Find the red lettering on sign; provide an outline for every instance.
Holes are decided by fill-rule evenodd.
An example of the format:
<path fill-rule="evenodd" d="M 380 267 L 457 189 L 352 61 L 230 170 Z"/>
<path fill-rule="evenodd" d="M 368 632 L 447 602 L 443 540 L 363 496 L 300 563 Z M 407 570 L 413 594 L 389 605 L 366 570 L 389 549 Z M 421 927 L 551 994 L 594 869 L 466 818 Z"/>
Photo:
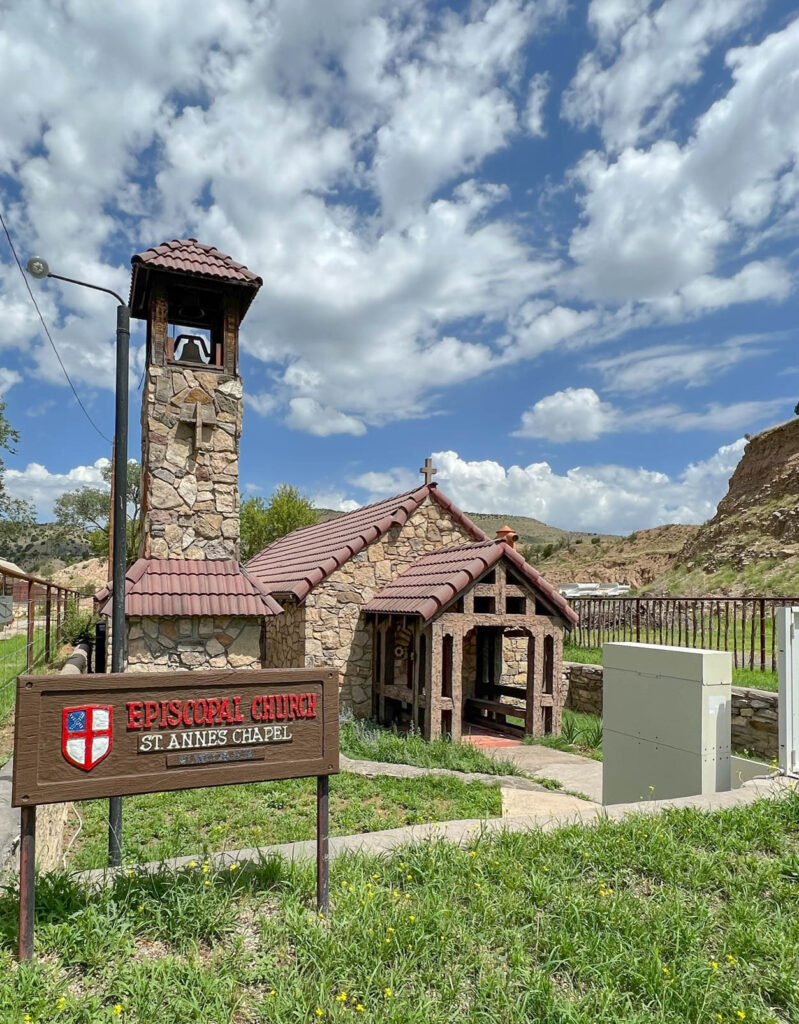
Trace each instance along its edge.
<path fill-rule="evenodd" d="M 308 699 L 309 705 L 308 710 L 307 717 L 312 718 L 316 718 L 316 713 L 317 695 L 313 693 L 308 693 Z"/>
<path fill-rule="evenodd" d="M 273 722 L 275 719 L 275 699 L 273 694 L 264 698 L 264 719 L 269 722 Z"/>
<path fill-rule="evenodd" d="M 209 698 L 208 703 L 208 724 L 214 724 L 217 715 L 220 707 L 220 701 L 215 698 Z"/>
<path fill-rule="evenodd" d="M 127 702 L 128 720 L 128 729 L 142 729 L 142 702 L 139 701 Z"/>
<path fill-rule="evenodd" d="M 250 714 L 254 721 L 261 721 L 263 718 L 263 708 L 264 698 L 261 696 L 257 696 L 253 698 L 251 705 Z"/>
<path fill-rule="evenodd" d="M 194 723 L 193 713 L 194 709 L 194 701 L 190 700 L 183 703 L 182 716 L 181 716 L 183 725 L 188 727 Z M 192 718 L 189 720 L 189 713 L 190 709 L 192 713 Z"/>
<path fill-rule="evenodd" d="M 160 709 L 158 703 L 154 701 L 144 701 L 144 727 L 147 729 L 151 728 L 158 718 Z"/>
<path fill-rule="evenodd" d="M 167 726 L 174 727 L 179 725 L 181 721 L 181 710 L 182 702 L 179 700 L 172 700 L 168 702 L 169 713 L 167 716 Z"/>
<path fill-rule="evenodd" d="M 240 711 L 241 697 L 237 696 L 233 698 L 234 704 L 234 721 L 238 723 L 244 722 L 244 718 Z"/>
<path fill-rule="evenodd" d="M 298 707 L 298 695 L 293 693 L 288 696 L 289 702 L 289 718 L 292 720 L 299 716 Z"/>

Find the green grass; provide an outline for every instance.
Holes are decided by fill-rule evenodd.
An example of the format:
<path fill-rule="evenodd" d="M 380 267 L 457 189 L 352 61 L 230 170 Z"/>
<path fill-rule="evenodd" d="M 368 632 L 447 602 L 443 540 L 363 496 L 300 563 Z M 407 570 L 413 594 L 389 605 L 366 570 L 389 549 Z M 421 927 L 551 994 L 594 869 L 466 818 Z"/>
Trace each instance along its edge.
<path fill-rule="evenodd" d="M 20 633 L 0 642 L 0 726 L 4 724 L 14 709 L 16 696 L 16 679 L 26 668 L 27 637 L 25 633 Z M 34 632 L 33 645 L 33 662 L 36 667 L 44 661 L 45 631 L 37 628 Z"/>
<path fill-rule="evenodd" d="M 564 1024 L 788 1024 L 799 1019 L 799 915 L 795 910 L 799 875 L 799 795 L 716 813 L 673 809 L 661 815 L 481 838 L 470 851 L 439 841 L 406 848 L 380 860 L 362 855 L 343 857 L 332 864 L 330 916 L 319 918 L 313 908 L 313 867 L 269 862 L 232 872 L 195 867 L 173 875 L 122 874 L 108 889 L 90 890 L 74 878 L 56 874 L 40 880 L 37 896 L 37 962 L 18 966 L 13 959 L 18 897 L 12 886 L 0 900 L 0 1021 L 21 1024 L 26 1013 L 35 1024 L 156 1024 L 341 1024 L 352 1021 L 386 1024 Z"/>
<path fill-rule="evenodd" d="M 574 711 L 570 709 L 563 709 L 561 734 L 535 737 L 525 737 L 523 743 L 531 745 L 539 745 L 592 758 L 596 760 L 602 760 L 602 717 Z"/>
<path fill-rule="evenodd" d="M 520 775 L 520 771 L 512 761 L 494 759 L 469 744 L 455 743 L 446 737 L 426 742 L 418 733 L 403 734 L 387 729 L 367 720 L 342 717 L 340 728 L 340 748 L 342 753 L 351 758 L 431 768 L 442 768 L 465 772 L 478 772 L 496 775 Z"/>
<path fill-rule="evenodd" d="M 213 788 L 126 798 L 124 802 L 123 846 L 125 862 L 139 862 L 227 849 L 236 849 L 310 839 L 315 835 L 316 807 L 316 779 L 299 779 L 275 782 Z M 501 796 L 497 787 L 445 776 L 432 776 L 413 779 L 382 777 L 372 779 L 344 772 L 330 779 L 330 826 L 332 836 L 376 831 L 425 822 L 500 816 Z M 76 805 L 85 821 L 70 852 L 69 864 L 76 868 L 102 867 L 106 864 L 107 836 L 107 801 L 91 801 Z"/>
<path fill-rule="evenodd" d="M 757 669 L 733 668 L 733 685 L 756 688 L 776 692 L 778 688 L 778 680 L 776 671 L 762 671 Z M 585 648 L 573 645 L 564 645 L 563 657 L 565 661 L 571 661 L 586 664 L 602 664 L 602 652 L 600 648 Z"/>

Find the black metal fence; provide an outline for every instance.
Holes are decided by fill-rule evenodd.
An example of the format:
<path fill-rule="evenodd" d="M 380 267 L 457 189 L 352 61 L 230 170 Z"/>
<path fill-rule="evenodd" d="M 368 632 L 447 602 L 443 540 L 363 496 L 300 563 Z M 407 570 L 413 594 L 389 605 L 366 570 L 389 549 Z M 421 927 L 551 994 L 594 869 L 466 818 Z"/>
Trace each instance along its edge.
<path fill-rule="evenodd" d="M 581 618 L 572 633 L 572 643 L 582 647 L 599 648 L 604 642 L 629 641 L 730 651 L 735 668 L 775 670 L 777 662 L 776 609 L 799 604 L 799 597 L 630 598 L 577 597 L 568 602 Z"/>

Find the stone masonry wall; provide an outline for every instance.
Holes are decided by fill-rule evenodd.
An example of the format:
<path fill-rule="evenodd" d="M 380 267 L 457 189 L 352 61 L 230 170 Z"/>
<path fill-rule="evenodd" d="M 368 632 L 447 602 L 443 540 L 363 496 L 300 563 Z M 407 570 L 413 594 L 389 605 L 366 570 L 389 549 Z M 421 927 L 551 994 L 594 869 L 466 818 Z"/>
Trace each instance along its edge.
<path fill-rule="evenodd" d="M 601 665 L 586 664 L 564 661 L 562 669 L 564 685 L 567 687 L 565 707 L 578 712 L 602 716 L 602 696 L 603 670 Z"/>
<path fill-rule="evenodd" d="M 732 687 L 731 741 L 733 751 L 746 751 L 769 760 L 778 755 L 778 695 L 773 692 L 749 688 Z M 568 662 L 563 662 L 563 679 L 567 689 L 566 707 L 576 711 L 598 715 L 602 715 L 602 693 L 603 671 L 602 666 Z"/>
<path fill-rule="evenodd" d="M 281 601 L 283 614 L 267 618 L 266 623 L 267 635 L 265 668 L 305 668 L 305 646 L 306 606 L 290 600 Z"/>
<path fill-rule="evenodd" d="M 128 621 L 128 671 L 135 672 L 181 669 L 261 668 L 261 620 L 257 618 L 213 617 L 181 618 L 144 618 L 130 617 Z"/>
<path fill-rule="evenodd" d="M 731 726 L 733 750 L 749 752 L 770 760 L 778 756 L 778 693 L 755 689 L 734 687 L 732 693 L 732 713 Z"/>
<path fill-rule="evenodd" d="M 152 558 L 239 559 L 239 537 L 238 453 L 242 422 L 242 385 L 240 379 L 231 375 L 170 364 L 148 365 L 142 405 L 143 531 L 143 556 Z M 205 424 L 200 430 L 201 444 L 197 449 L 195 424 L 188 421 L 198 408 Z"/>
<path fill-rule="evenodd" d="M 305 666 L 330 665 L 342 672 L 343 682 L 340 698 L 342 706 L 349 706 L 359 715 L 368 716 L 371 712 L 371 683 L 372 663 L 371 630 L 360 606 L 425 553 L 474 540 L 444 509 L 428 497 L 403 526 L 392 528 L 381 538 L 333 573 L 313 590 L 306 600 Z"/>

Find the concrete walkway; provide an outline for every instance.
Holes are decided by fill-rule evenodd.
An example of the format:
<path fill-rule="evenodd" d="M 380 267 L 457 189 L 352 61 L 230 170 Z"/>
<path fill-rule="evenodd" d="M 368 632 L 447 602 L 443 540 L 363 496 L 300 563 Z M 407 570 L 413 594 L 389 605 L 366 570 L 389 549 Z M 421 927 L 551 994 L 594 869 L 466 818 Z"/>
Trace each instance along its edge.
<path fill-rule="evenodd" d="M 555 814 L 543 819 L 529 816 L 481 820 L 465 820 L 412 826 L 379 832 L 332 838 L 329 844 L 330 859 L 351 853 L 384 854 L 404 845 L 426 841 L 445 840 L 462 846 L 472 844 L 481 838 L 503 831 L 520 832 L 538 828 L 548 830 L 575 824 L 589 825 L 599 820 L 619 820 L 629 815 L 651 815 L 661 813 L 668 808 L 694 808 L 705 811 L 714 811 L 749 804 L 760 798 L 775 798 L 785 794 L 791 783 L 784 779 L 750 781 L 739 789 L 707 796 L 686 797 L 667 801 L 646 801 L 603 808 L 598 805 L 581 801 L 579 810 Z M 235 863 L 258 862 L 271 857 L 280 857 L 290 861 L 307 860 L 315 857 L 316 849 L 313 840 L 242 850 L 210 855 L 208 859 L 216 869 L 224 869 Z M 136 870 L 150 873 L 185 868 L 202 857 L 196 854 L 160 862 L 153 862 L 137 865 Z M 124 868 L 83 871 L 78 876 L 96 884 L 105 884 L 117 874 L 132 870 Z"/>
<path fill-rule="evenodd" d="M 485 754 L 499 760 L 509 760 L 516 764 L 518 768 L 528 775 L 535 775 L 556 780 L 562 783 L 564 789 L 585 794 L 592 802 L 601 803 L 602 797 L 602 763 L 595 760 L 544 746 L 520 744 L 516 746 L 487 747 L 481 748 Z"/>

